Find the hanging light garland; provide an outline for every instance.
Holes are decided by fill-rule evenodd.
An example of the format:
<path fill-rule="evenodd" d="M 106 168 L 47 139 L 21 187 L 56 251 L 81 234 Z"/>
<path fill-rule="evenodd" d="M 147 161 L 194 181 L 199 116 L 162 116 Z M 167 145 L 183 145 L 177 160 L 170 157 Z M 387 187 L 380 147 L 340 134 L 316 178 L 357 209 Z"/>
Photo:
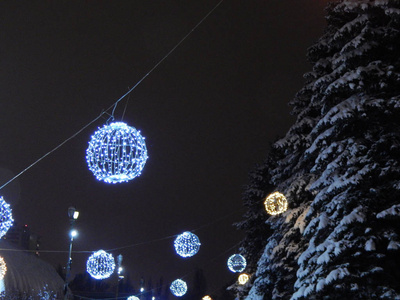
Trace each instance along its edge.
<path fill-rule="evenodd" d="M 86 159 L 90 171 L 92 171 L 96 178 L 107 183 L 115 183 L 126 182 L 140 175 L 148 158 L 146 146 L 144 137 L 134 128 L 122 122 L 115 122 L 98 129 L 92 136 L 86 151 Z"/>
<path fill-rule="evenodd" d="M 238 254 L 233 254 L 235 255 L 230 256 L 227 262 L 227 263 L 229 270 L 236 273 L 237 272 L 241 272 L 245 269 L 247 264 L 246 261 L 246 260 L 242 255 Z"/>
<path fill-rule="evenodd" d="M 194 234 L 190 232 L 186 231 L 181 234 L 175 239 L 174 244 L 175 249 L 178 255 L 182 257 L 191 257 L 195 255 L 199 250 L 201 244 L 199 238 Z"/>
<path fill-rule="evenodd" d="M 274 192 L 268 196 L 264 202 L 265 208 L 268 214 L 273 215 L 281 214 L 282 213 L 286 211 L 288 207 L 288 203 L 286 197 L 282 194 L 278 192 Z"/>
<path fill-rule="evenodd" d="M 175 282 L 174 280 L 170 286 L 170 290 L 172 294 L 178 297 L 180 297 L 186 294 L 187 290 L 187 286 L 186 282 L 180 279 L 176 279 Z"/>
<path fill-rule="evenodd" d="M 115 267 L 115 261 L 113 256 L 103 250 L 99 250 L 91 255 L 88 259 L 86 264 L 87 268 L 87 272 L 94 278 L 100 280 L 105 279 L 111 276 L 111 275 L 114 271 Z"/>
<path fill-rule="evenodd" d="M 248 282 L 250 277 L 249 276 L 248 274 L 244 273 L 243 273 L 239 275 L 238 280 L 238 281 L 240 285 L 244 285 Z"/>
<path fill-rule="evenodd" d="M 4 198 L 1 195 L 0 200 L 0 238 L 2 238 L 13 224 L 14 221 L 12 215 L 12 211 L 9 204 L 5 202 Z"/>
<path fill-rule="evenodd" d="M 4 278 L 7 271 L 6 263 L 5 262 L 3 258 L 3 257 L 0 256 L 0 280 L 2 280 Z"/>

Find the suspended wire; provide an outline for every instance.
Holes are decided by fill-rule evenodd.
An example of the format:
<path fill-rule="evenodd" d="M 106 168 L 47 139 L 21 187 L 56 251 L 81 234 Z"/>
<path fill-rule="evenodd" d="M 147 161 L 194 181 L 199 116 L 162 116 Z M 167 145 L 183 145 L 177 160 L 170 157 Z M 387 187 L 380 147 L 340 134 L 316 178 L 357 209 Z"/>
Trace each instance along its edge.
<path fill-rule="evenodd" d="M 101 112 L 100 115 L 91 121 L 77 132 L 50 151 L 35 161 L 19 173 L 4 184 L 0 188 L 0 190 L 24 173 L 43 159 L 58 149 L 66 143 L 75 137 L 105 114 L 112 108 L 114 108 L 108 120 L 114 119 L 114 111 L 118 103 L 128 95 L 149 75 L 166 59 L 168 58 L 170 54 L 174 52 L 176 48 L 180 46 L 192 32 L 198 28 L 207 18 L 210 15 L 214 12 L 224 0 L 221 0 L 190 30 L 165 56 L 152 68 L 131 88 L 122 96 L 109 107 Z"/>
<path fill-rule="evenodd" d="M 128 105 L 128 103 L 130 99 L 130 95 L 131 96 L 129 93 L 128 97 L 127 101 L 126 101 L 123 113 L 121 119 L 122 122 L 123 120 L 123 119 L 125 115 L 126 110 Z"/>
<path fill-rule="evenodd" d="M 176 238 L 180 234 L 175 234 L 147 241 L 140 242 L 132 244 L 114 248 L 103 250 L 109 252 L 114 252 L 119 250 L 136 247 L 137 246 L 149 244 L 165 240 Z M 64 250 L 36 250 L 14 249 L 10 249 L 0 248 L 0 251 L 23 252 L 31 252 L 54 253 L 67 253 L 70 251 Z M 194 230 L 189 231 L 194 232 L 214 224 L 220 222 L 228 217 L 233 215 L 239 212 L 241 210 L 237 210 L 214 220 L 201 226 Z M 91 253 L 95 252 L 95 250 L 73 250 L 72 253 Z"/>

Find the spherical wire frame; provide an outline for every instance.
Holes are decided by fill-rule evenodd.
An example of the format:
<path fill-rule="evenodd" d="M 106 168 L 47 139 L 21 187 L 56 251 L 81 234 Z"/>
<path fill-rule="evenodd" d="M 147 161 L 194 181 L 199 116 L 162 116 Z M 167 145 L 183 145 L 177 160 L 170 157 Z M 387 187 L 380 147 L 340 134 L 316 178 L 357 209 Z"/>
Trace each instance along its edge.
<path fill-rule="evenodd" d="M 176 280 L 172 282 L 170 286 L 170 290 L 172 294 L 178 297 L 180 297 L 186 294 L 187 290 L 187 286 L 186 282 L 180 279 L 176 279 Z"/>
<path fill-rule="evenodd" d="M 2 238 L 7 232 L 13 224 L 14 221 L 12 215 L 12 211 L 9 204 L 5 201 L 3 197 L 1 195 L 0 200 L 0 238 Z"/>
<path fill-rule="evenodd" d="M 115 122 L 98 129 L 92 136 L 85 154 L 89 170 L 93 173 L 98 180 L 108 183 L 117 183 L 129 181 L 140 175 L 148 158 L 145 138 L 141 135 L 139 131 L 123 122 Z"/>
<path fill-rule="evenodd" d="M 88 273 L 94 278 L 98 280 L 106 279 L 111 276 L 115 269 L 115 262 L 114 258 L 111 254 L 106 252 L 103 250 L 99 250 L 91 255 L 88 259 L 86 265 Z"/>
<path fill-rule="evenodd" d="M 181 233 L 174 241 L 174 246 L 176 253 L 182 257 L 191 257 L 195 255 L 199 251 L 200 247 L 201 244 L 199 239 L 198 236 L 188 231 Z"/>

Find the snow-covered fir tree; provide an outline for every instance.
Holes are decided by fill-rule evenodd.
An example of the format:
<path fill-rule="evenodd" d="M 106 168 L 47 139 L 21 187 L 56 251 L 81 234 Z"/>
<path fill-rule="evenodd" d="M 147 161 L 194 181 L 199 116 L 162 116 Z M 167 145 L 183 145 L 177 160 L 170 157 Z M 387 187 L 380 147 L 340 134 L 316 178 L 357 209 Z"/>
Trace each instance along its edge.
<path fill-rule="evenodd" d="M 289 210 L 281 215 L 268 217 L 265 226 L 274 231 L 266 240 L 251 289 L 245 299 L 400 299 L 400 0 L 341 0 L 327 5 L 327 29 L 318 42 L 308 50 L 308 57 L 313 66 L 312 71 L 305 76 L 306 84 L 291 103 L 297 119 L 284 138 L 273 145 L 273 155 L 278 158 L 274 167 L 269 167 L 265 178 L 271 182 L 277 190 L 285 194 L 289 201 Z"/>

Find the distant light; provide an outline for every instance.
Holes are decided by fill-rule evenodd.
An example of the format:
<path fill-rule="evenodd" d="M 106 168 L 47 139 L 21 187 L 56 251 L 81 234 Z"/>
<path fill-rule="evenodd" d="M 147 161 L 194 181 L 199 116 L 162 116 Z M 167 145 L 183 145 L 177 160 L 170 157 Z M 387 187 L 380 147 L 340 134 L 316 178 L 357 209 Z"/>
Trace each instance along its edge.
<path fill-rule="evenodd" d="M 76 230 L 72 230 L 70 233 L 71 237 L 73 238 L 77 236 L 78 232 Z"/>
<path fill-rule="evenodd" d="M 275 215 L 280 214 L 286 211 L 288 207 L 288 203 L 286 197 L 282 194 L 278 192 L 274 192 L 267 197 L 264 203 L 267 213 L 271 215 Z"/>
<path fill-rule="evenodd" d="M 0 238 L 4 236 L 12 225 L 13 225 L 13 221 L 12 212 L 9 204 L 5 202 L 4 198 L 1 195 L 0 200 Z"/>
<path fill-rule="evenodd" d="M 99 250 L 91 255 L 88 259 L 87 262 L 87 271 L 93 278 L 98 279 L 105 279 L 111 276 L 111 275 L 114 271 L 115 267 L 115 261 L 112 255 L 108 253 L 103 250 Z"/>
<path fill-rule="evenodd" d="M 243 285 L 247 283 L 249 281 L 249 277 L 250 278 L 248 274 L 244 273 L 243 273 L 239 275 L 238 280 L 239 284 Z"/>
<path fill-rule="evenodd" d="M 144 292 L 145 289 L 142 287 L 140 288 L 140 292 Z"/>
<path fill-rule="evenodd" d="M 154 296 L 153 295 L 152 300 L 155 300 L 157 298 Z"/>
<path fill-rule="evenodd" d="M 0 279 L 1 281 L 4 277 L 7 271 L 6 263 L 5 262 L 3 258 L 3 257 L 0 256 Z"/>
<path fill-rule="evenodd" d="M 235 255 L 230 256 L 227 262 L 228 267 L 230 271 L 235 272 L 241 272 L 245 269 L 247 264 L 246 261 L 246 260 L 242 255 L 238 254 L 233 254 Z"/>
<path fill-rule="evenodd" d="M 98 180 L 108 183 L 115 183 L 126 182 L 140 175 L 148 158 L 145 140 L 138 130 L 122 122 L 115 122 L 98 129 L 92 136 L 86 151 L 86 158 L 88 166 Z"/>
<path fill-rule="evenodd" d="M 170 284 L 170 289 L 172 294 L 178 297 L 180 297 L 186 294 L 187 290 L 187 286 L 186 282 L 180 279 L 176 279 L 178 280 L 173 281 L 171 285 Z"/>
<path fill-rule="evenodd" d="M 74 220 L 78 219 L 79 215 L 79 211 L 75 211 L 73 214 L 73 218 Z"/>
<path fill-rule="evenodd" d="M 118 270 L 118 274 L 119 274 L 123 271 L 123 267 L 119 267 Z"/>
<path fill-rule="evenodd" d="M 184 232 L 181 234 L 175 239 L 174 244 L 175 249 L 178 255 L 182 256 L 183 257 L 190 257 L 195 255 L 199 250 L 201 244 L 199 238 L 194 234 L 190 232 Z"/>

